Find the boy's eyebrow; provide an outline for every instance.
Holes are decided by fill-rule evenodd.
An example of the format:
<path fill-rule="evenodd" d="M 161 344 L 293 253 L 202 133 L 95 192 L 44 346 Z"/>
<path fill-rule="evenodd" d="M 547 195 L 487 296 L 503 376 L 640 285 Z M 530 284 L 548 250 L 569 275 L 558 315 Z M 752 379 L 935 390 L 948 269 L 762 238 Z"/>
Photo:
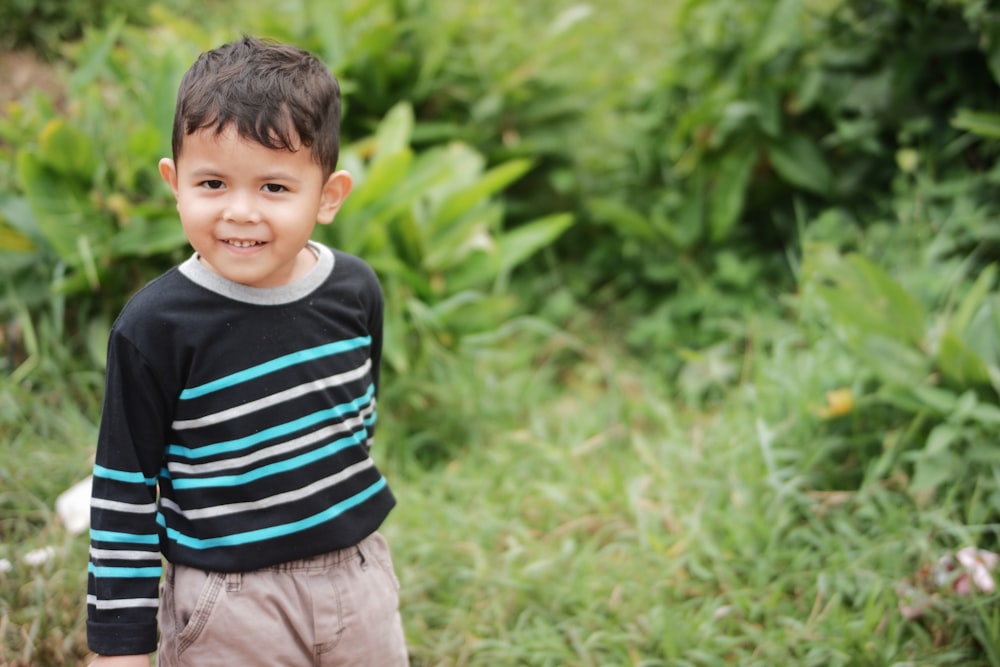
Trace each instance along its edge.
<path fill-rule="evenodd" d="M 288 172 L 282 172 L 269 172 L 259 176 L 259 180 L 264 180 L 291 181 L 298 182 L 300 179 L 292 173 Z"/>
<path fill-rule="evenodd" d="M 194 169 L 191 173 L 191 175 L 197 177 L 218 176 L 222 175 L 220 171 L 216 169 L 207 167 Z"/>
<path fill-rule="evenodd" d="M 277 171 L 273 172 L 267 172 L 257 176 L 257 180 L 268 181 L 276 181 L 299 182 L 299 178 L 291 172 L 286 172 Z M 219 177 L 224 176 L 224 171 L 213 167 L 202 167 L 194 169 L 191 173 L 193 177 L 203 178 L 206 177 Z"/>

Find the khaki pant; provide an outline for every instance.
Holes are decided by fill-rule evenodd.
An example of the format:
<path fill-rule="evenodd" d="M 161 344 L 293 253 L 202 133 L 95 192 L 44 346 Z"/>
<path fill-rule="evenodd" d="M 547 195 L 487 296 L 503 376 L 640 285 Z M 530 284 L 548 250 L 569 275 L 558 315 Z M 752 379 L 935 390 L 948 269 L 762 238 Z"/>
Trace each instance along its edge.
<path fill-rule="evenodd" d="M 286 563 L 251 572 L 230 574 L 206 572 L 186 566 L 167 564 L 160 611 L 161 636 L 157 657 L 157 667 L 247 667 L 251 666 L 402 667 L 409 665 L 399 610 L 399 586 L 385 539 L 376 532 L 354 547 L 303 560 Z"/>

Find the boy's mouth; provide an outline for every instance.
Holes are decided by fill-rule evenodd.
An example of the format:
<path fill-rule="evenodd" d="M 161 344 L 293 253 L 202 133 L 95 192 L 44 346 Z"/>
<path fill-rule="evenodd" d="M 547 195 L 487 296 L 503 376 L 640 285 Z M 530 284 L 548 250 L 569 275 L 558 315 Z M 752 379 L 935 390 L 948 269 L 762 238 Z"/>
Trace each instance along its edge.
<path fill-rule="evenodd" d="M 225 239 L 224 242 L 235 247 L 246 248 L 259 245 L 263 245 L 265 243 L 261 241 L 244 240 L 232 239 Z"/>

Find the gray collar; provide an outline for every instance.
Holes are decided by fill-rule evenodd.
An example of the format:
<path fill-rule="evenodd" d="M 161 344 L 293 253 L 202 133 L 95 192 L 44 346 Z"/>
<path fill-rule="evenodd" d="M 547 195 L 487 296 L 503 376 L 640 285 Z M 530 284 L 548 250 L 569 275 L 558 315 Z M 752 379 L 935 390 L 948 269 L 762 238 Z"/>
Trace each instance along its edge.
<path fill-rule="evenodd" d="M 309 241 L 308 248 L 317 255 L 317 262 L 307 275 L 289 284 L 270 288 L 257 288 L 234 282 L 215 273 L 201 263 L 196 253 L 179 265 L 179 271 L 194 283 L 220 295 L 234 300 L 256 305 L 280 305 L 295 302 L 307 296 L 320 286 L 333 272 L 335 260 L 332 251 L 324 245 Z"/>

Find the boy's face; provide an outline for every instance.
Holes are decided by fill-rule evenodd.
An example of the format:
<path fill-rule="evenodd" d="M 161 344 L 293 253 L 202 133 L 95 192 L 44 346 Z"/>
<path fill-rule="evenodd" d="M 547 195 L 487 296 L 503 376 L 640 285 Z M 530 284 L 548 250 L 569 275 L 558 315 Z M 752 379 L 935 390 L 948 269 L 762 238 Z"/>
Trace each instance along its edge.
<path fill-rule="evenodd" d="M 348 172 L 337 171 L 324 180 L 321 167 L 314 162 L 307 147 L 292 151 L 271 149 L 241 138 L 231 126 L 218 135 L 211 129 L 198 131 L 185 137 L 182 150 L 176 161 L 166 158 L 160 161 L 160 173 L 174 194 L 185 235 L 206 266 L 216 273 L 235 282 L 254 287 L 273 287 L 287 284 L 305 275 L 315 263 L 315 257 L 306 245 L 316 223 L 330 223 L 351 189 L 352 181 Z"/>

